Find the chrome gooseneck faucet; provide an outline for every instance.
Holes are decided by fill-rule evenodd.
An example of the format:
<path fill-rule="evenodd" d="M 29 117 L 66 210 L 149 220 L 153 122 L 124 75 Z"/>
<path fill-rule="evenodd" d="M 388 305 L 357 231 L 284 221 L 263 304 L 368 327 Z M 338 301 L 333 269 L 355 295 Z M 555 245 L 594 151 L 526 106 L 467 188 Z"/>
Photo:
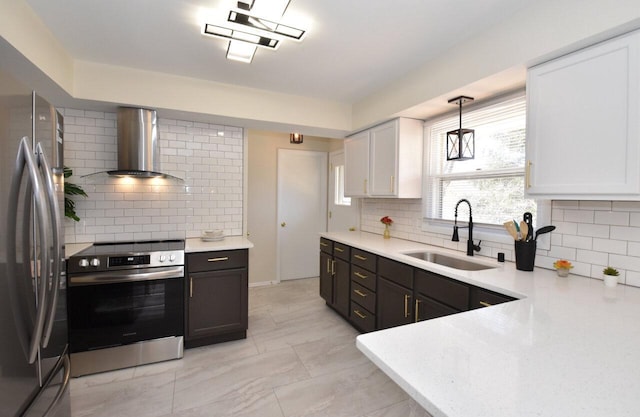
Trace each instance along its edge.
<path fill-rule="evenodd" d="M 475 245 L 473 241 L 473 229 L 472 210 L 470 202 L 466 199 L 460 199 L 456 204 L 455 208 L 454 219 L 454 228 L 453 232 L 452 241 L 457 242 L 459 241 L 458 228 L 468 228 L 469 230 L 467 244 L 467 256 L 473 256 L 475 251 L 480 251 L 480 247 L 481 239 L 478 244 L 479 245 Z M 457 226 L 458 206 L 464 202 L 469 206 L 469 215 L 468 226 Z"/>

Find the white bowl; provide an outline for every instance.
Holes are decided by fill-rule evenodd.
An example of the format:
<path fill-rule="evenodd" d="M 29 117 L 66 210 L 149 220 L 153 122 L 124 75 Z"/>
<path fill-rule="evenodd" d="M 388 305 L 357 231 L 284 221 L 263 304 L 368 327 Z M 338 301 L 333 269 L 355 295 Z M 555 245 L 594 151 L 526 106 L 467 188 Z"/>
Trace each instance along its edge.
<path fill-rule="evenodd" d="M 214 229 L 216 230 L 205 230 L 202 235 L 206 237 L 219 237 L 223 235 L 223 230 L 219 229 Z"/>

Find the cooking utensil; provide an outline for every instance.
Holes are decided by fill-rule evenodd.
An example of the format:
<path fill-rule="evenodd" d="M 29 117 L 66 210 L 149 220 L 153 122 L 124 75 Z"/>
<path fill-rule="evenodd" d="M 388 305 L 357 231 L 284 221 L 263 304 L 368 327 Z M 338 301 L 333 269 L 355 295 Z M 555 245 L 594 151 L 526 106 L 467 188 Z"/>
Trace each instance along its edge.
<path fill-rule="evenodd" d="M 520 222 L 520 229 L 523 241 L 527 241 L 527 240 L 529 236 L 529 229 L 527 224 L 524 220 Z"/>
<path fill-rule="evenodd" d="M 514 221 L 508 221 L 503 224 L 508 233 L 512 236 L 514 240 L 518 240 L 517 231 L 513 222 Z"/>
<path fill-rule="evenodd" d="M 527 241 L 530 241 L 534 239 L 534 229 L 532 223 L 532 213 L 528 212 L 524 212 L 523 219 L 526 224 L 527 224 L 528 228 L 528 237 Z"/>
<path fill-rule="evenodd" d="M 520 228 L 518 223 L 514 220 L 513 219 L 513 223 L 514 225 L 516 230 L 517 240 L 522 240 L 522 236 Z"/>
<path fill-rule="evenodd" d="M 539 235 L 548 233 L 556 229 L 556 227 L 552 225 L 548 225 L 550 226 L 545 226 L 538 229 L 535 235 L 535 239 L 536 241 Z"/>

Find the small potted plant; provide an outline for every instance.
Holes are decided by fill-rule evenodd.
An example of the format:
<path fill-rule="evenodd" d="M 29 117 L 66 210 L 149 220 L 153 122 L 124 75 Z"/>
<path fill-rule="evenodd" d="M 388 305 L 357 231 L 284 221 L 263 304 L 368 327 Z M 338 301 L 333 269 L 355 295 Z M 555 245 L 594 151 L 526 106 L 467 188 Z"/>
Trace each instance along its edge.
<path fill-rule="evenodd" d="M 619 272 L 617 269 L 610 266 L 607 266 L 607 267 L 603 269 L 603 276 L 604 282 L 607 287 L 614 287 L 617 285 L 618 281 Z"/>
<path fill-rule="evenodd" d="M 553 265 L 557 272 L 558 276 L 562 277 L 566 277 L 568 276 L 570 271 L 573 267 L 572 263 L 569 261 L 564 259 L 560 259 L 556 261 L 555 261 Z"/>
<path fill-rule="evenodd" d="M 379 221 L 385 225 L 385 229 L 383 233 L 383 238 L 386 239 L 390 239 L 390 233 L 389 226 L 393 224 L 393 220 L 388 216 L 385 216 L 380 219 L 381 220 Z"/>

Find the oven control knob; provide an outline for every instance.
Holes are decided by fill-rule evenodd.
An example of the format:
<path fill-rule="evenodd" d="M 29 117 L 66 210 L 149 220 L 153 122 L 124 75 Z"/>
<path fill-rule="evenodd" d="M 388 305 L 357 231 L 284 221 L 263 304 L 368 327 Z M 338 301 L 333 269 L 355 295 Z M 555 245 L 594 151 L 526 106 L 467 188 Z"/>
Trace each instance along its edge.
<path fill-rule="evenodd" d="M 170 261 L 173 262 L 176 260 L 176 256 L 175 254 L 171 254 L 169 258 Z"/>
<path fill-rule="evenodd" d="M 100 260 L 98 258 L 94 258 L 90 261 L 90 265 L 93 267 L 98 267 L 100 264 Z"/>
<path fill-rule="evenodd" d="M 89 263 L 87 259 L 84 258 L 79 261 L 79 265 L 81 268 L 85 268 L 89 266 Z"/>
<path fill-rule="evenodd" d="M 159 260 L 161 263 L 165 261 L 166 260 L 166 256 L 164 255 L 160 255 Z"/>

